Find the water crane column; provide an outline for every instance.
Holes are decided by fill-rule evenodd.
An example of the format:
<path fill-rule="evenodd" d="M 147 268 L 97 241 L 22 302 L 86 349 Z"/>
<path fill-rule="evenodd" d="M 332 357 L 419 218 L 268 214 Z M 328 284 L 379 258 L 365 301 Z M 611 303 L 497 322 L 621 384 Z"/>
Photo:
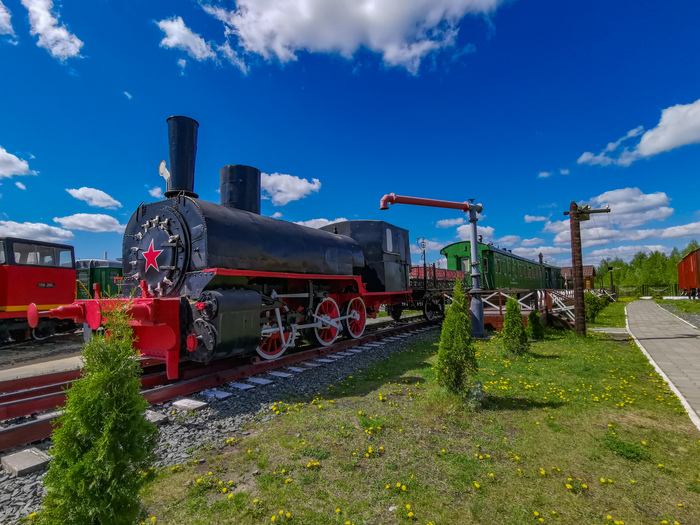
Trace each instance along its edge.
<path fill-rule="evenodd" d="M 472 198 L 471 202 L 457 202 L 413 197 L 399 196 L 392 193 L 384 196 L 380 202 L 380 210 L 388 210 L 390 204 L 405 204 L 452 209 L 458 209 L 469 213 L 471 256 L 471 270 L 472 288 L 469 293 L 472 297 L 470 310 L 472 328 L 471 333 L 472 337 L 479 338 L 485 337 L 483 306 L 480 284 L 480 263 L 478 253 L 478 246 L 477 225 L 478 219 L 477 214 L 482 212 L 483 208 L 482 204 L 474 204 Z"/>

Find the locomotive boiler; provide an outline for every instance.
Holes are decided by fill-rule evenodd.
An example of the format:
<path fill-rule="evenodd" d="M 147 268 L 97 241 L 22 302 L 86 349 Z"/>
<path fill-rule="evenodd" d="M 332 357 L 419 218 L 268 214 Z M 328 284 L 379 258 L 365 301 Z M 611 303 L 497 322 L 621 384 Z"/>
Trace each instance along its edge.
<path fill-rule="evenodd" d="M 359 338 L 364 332 L 367 317 L 375 316 L 381 304 L 391 306 L 412 302 L 409 287 L 410 256 L 408 231 L 381 221 L 351 221 L 323 229 L 315 229 L 260 215 L 260 171 L 250 166 L 230 165 L 220 169 L 220 205 L 199 199 L 193 188 L 198 122 L 186 117 L 168 118 L 170 171 L 161 170 L 168 182 L 164 200 L 139 206 L 128 221 L 123 238 L 122 298 L 83 300 L 48 312 L 54 317 L 71 318 L 97 329 L 102 322 L 102 311 L 106 304 L 124 303 L 129 309 L 141 356 L 165 360 L 169 378 L 177 377 L 180 360 L 203 362 L 254 352 L 263 359 L 275 359 L 304 339 L 330 346 L 343 331 L 348 337 Z M 35 307 L 28 315 L 30 322 L 38 313 Z"/>

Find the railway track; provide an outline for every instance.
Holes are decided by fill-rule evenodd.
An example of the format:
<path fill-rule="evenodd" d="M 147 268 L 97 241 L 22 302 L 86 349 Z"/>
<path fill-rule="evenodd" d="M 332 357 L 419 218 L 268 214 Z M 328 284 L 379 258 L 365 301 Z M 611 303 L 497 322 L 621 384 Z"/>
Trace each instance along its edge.
<path fill-rule="evenodd" d="M 143 373 L 141 377 L 142 393 L 151 405 L 160 403 L 270 371 L 380 340 L 399 334 L 435 324 L 429 321 L 418 321 L 406 319 L 404 324 L 370 333 L 359 339 L 344 340 L 327 347 L 303 348 L 273 361 L 268 361 L 249 357 L 224 360 L 203 366 L 182 366 L 179 380 L 167 380 L 164 363 L 150 360 L 142 361 Z M 60 414 L 60 408 L 65 404 L 66 390 L 81 375 L 78 369 L 0 382 L 0 452 L 48 438 L 53 430 L 55 420 Z M 15 421 L 22 418 L 32 418 L 25 421 Z"/>

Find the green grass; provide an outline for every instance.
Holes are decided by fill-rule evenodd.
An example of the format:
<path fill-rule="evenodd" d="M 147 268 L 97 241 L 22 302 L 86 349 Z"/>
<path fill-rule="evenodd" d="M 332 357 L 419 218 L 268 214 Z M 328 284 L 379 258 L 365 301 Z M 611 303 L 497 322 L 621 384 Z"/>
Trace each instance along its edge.
<path fill-rule="evenodd" d="M 661 300 L 656 302 L 664 305 L 668 305 L 672 306 L 676 310 L 688 313 L 700 314 L 700 301 L 696 300 Z"/>
<path fill-rule="evenodd" d="M 445 392 L 435 382 L 436 341 L 423 343 L 325 389 L 312 399 L 289 399 L 270 405 L 270 413 L 280 414 L 273 420 L 249 427 L 251 435 L 206 454 L 206 464 L 189 462 L 180 469 L 160 471 L 142 495 L 157 523 L 190 524 L 231 523 L 278 523 L 306 525 L 337 524 L 515 524 L 540 523 L 603 524 L 623 520 L 625 524 L 700 523 L 700 432 L 692 425 L 682 406 L 636 347 L 592 335 L 582 339 L 569 332 L 549 332 L 545 341 L 532 344 L 531 352 L 520 357 L 505 353 L 498 338 L 478 344 L 479 373 L 473 378 L 485 386 L 487 406 L 479 412 L 468 412 L 463 401 Z M 221 444 L 234 435 L 221 434 Z"/>
<path fill-rule="evenodd" d="M 625 306 L 632 300 L 626 299 L 621 299 L 616 302 L 610 302 L 598 315 L 594 323 L 587 323 L 587 327 L 615 327 L 624 328 L 626 325 Z"/>

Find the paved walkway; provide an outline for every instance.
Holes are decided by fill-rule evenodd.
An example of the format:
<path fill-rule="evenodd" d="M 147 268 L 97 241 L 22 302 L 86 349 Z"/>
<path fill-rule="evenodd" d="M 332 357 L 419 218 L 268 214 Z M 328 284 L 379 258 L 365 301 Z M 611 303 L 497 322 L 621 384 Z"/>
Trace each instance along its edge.
<path fill-rule="evenodd" d="M 629 304 L 626 309 L 628 328 L 631 334 L 661 371 L 676 394 L 680 394 L 686 400 L 684 404 L 696 426 L 700 427 L 700 331 L 666 311 L 650 300 L 639 300 Z"/>

